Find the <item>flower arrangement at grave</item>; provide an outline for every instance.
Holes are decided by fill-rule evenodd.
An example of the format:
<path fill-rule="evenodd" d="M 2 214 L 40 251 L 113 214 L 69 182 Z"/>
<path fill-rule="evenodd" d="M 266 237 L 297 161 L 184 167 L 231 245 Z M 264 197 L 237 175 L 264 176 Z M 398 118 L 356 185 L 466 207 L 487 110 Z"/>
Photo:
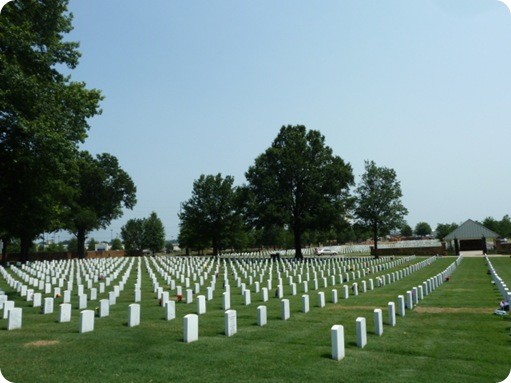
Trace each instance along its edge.
<path fill-rule="evenodd" d="M 98 315 L 99 317 L 99 307 L 96 306 L 94 310 L 97 317 Z"/>

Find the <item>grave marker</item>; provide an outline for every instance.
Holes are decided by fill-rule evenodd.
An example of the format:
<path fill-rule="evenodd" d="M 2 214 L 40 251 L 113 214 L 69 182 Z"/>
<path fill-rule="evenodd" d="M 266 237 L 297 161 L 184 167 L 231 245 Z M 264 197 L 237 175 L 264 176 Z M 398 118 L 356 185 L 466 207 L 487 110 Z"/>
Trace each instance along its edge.
<path fill-rule="evenodd" d="M 282 320 L 288 320 L 290 317 L 290 306 L 289 299 L 283 299 L 281 300 L 282 314 Z"/>
<path fill-rule="evenodd" d="M 266 306 L 262 305 L 257 307 L 257 324 L 260 326 L 265 326 L 267 323 L 267 310 Z"/>
<path fill-rule="evenodd" d="M 225 321 L 225 335 L 229 337 L 235 335 L 237 332 L 237 315 L 236 310 L 227 310 L 224 315 Z"/>
<path fill-rule="evenodd" d="M 43 314 L 49 314 L 53 313 L 54 303 L 54 299 L 50 297 L 48 297 L 44 298 Z"/>
<path fill-rule="evenodd" d="M 22 308 L 14 308 L 14 307 L 8 310 L 8 321 L 7 330 L 11 330 L 20 329 L 22 328 Z"/>
<path fill-rule="evenodd" d="M 166 314 L 166 319 L 167 321 L 172 320 L 176 318 L 175 301 L 171 300 L 170 300 L 165 303 Z"/>
<path fill-rule="evenodd" d="M 186 343 L 190 343 L 198 340 L 198 315 L 194 314 L 188 314 L 184 316 L 184 342 Z"/>
<path fill-rule="evenodd" d="M 356 320 L 356 327 L 357 341 L 357 345 L 358 347 L 363 348 L 366 346 L 367 342 L 366 320 L 364 317 L 363 317 L 358 317 Z"/>
<path fill-rule="evenodd" d="M 67 303 L 62 303 L 61 305 L 60 303 L 59 322 L 59 323 L 70 322 L 71 320 L 71 304 Z"/>
<path fill-rule="evenodd" d="M 133 303 L 128 306 L 129 315 L 128 316 L 128 327 L 134 327 L 140 325 L 140 304 L 137 303 Z"/>
<path fill-rule="evenodd" d="M 382 310 L 380 309 L 374 309 L 374 317 L 375 333 L 376 335 L 381 336 L 383 333 L 383 323 Z"/>
<path fill-rule="evenodd" d="M 85 310 L 80 312 L 80 320 L 79 331 L 80 333 L 91 332 L 94 330 L 94 311 L 92 310 Z"/>
<path fill-rule="evenodd" d="M 344 327 L 341 325 L 334 325 L 331 329 L 332 354 L 332 359 L 339 361 L 345 357 L 345 350 L 344 331 Z"/>

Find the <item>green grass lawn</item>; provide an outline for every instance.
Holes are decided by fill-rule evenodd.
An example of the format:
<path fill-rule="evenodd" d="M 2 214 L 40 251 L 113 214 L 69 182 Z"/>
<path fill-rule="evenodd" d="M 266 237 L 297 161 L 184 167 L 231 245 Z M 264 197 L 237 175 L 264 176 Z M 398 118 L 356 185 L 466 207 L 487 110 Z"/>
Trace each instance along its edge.
<path fill-rule="evenodd" d="M 310 313 L 301 313 L 301 286 L 294 297 L 284 277 L 285 297 L 290 300 L 291 318 L 285 322 L 281 318 L 281 303 L 271 290 L 267 304 L 269 322 L 264 328 L 256 325 L 257 306 L 262 304 L 261 294 L 252 293 L 252 304 L 246 307 L 231 275 L 231 307 L 237 310 L 238 333 L 232 337 L 224 336 L 224 312 L 222 308 L 222 280 L 217 281 L 214 299 L 207 302 L 207 313 L 199 317 L 199 341 L 189 344 L 183 343 L 183 315 L 195 312 L 196 304 L 176 303 L 177 318 L 171 322 L 164 319 L 164 309 L 158 305 L 146 268 L 142 266 L 141 326 L 127 328 L 128 304 L 132 303 L 136 264 L 116 305 L 110 307 L 110 317 L 96 319 L 94 332 L 82 334 L 78 332 L 79 311 L 76 307 L 77 298 L 73 294 L 73 317 L 70 323 L 57 323 L 58 303 L 54 314 L 43 315 L 14 293 L 0 276 L 0 286 L 23 310 L 23 329 L 6 331 L 7 321 L 0 318 L 0 369 L 5 378 L 15 383 L 32 382 L 286 382 L 501 382 L 511 370 L 511 320 L 493 315 L 501 297 L 492 283 L 483 258 L 466 258 L 452 274 L 452 278 L 426 297 L 412 310 L 406 310 L 406 317 L 398 317 L 395 328 L 388 325 L 387 304 L 438 273 L 455 261 L 455 257 L 445 257 L 396 282 L 344 300 L 340 285 L 335 286 L 339 292 L 339 303 L 331 304 L 331 287 L 318 289 L 325 292 L 327 304 L 324 308 L 318 307 L 317 291 L 310 291 Z M 345 327 L 346 358 L 339 362 L 331 359 L 330 329 L 336 323 Z M 361 315 L 367 319 L 368 343 L 363 350 L 356 346 L 355 319 Z M 495 268 L 506 281 L 511 274 L 511 258 L 492 258 Z M 380 337 L 374 333 L 373 311 L 376 307 L 384 310 L 384 334 Z M 89 309 L 98 305 L 89 301 Z M 407 265 L 382 272 L 392 272 Z M 163 287 L 163 278 L 157 274 Z"/>

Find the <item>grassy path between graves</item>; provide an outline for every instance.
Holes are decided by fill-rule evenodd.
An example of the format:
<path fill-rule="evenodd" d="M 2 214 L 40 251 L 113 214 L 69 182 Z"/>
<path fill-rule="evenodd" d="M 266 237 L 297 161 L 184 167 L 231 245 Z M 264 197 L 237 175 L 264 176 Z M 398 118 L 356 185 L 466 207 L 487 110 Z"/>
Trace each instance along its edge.
<path fill-rule="evenodd" d="M 96 318 L 94 332 L 78 334 L 77 296 L 73 296 L 73 317 L 70 323 L 57 323 L 58 303 L 54 314 L 42 315 L 39 308 L 33 308 L 12 291 L 1 277 L 0 286 L 23 310 L 23 329 L 6 331 L 7 321 L 0 318 L 0 371 L 11 382 L 253 382 L 393 382 L 453 382 L 501 382 L 511 369 L 511 319 L 492 315 L 501 297 L 492 283 L 483 258 L 466 258 L 452 274 L 452 278 L 423 299 L 413 310 L 407 310 L 405 317 L 397 317 L 397 326 L 388 326 L 387 304 L 438 273 L 455 261 L 455 257 L 445 257 L 396 282 L 344 300 L 340 285 L 335 286 L 339 292 L 339 303 L 331 303 L 331 287 L 318 289 L 325 292 L 327 305 L 323 308 L 318 307 L 317 291 L 310 291 L 310 313 L 301 313 L 301 287 L 296 296 L 290 296 L 289 286 L 285 286 L 285 298 L 290 299 L 291 317 L 286 321 L 281 320 L 281 303 L 270 290 L 268 303 L 268 325 L 258 328 L 256 321 L 257 306 L 261 304 L 260 294 L 252 294 L 252 305 L 244 306 L 243 299 L 231 276 L 231 306 L 238 311 L 238 333 L 229 338 L 224 335 L 224 312 L 222 308 L 222 280 L 217 281 L 214 299 L 207 302 L 207 313 L 199 318 L 199 341 L 188 344 L 183 343 L 183 315 L 195 312 L 195 304 L 176 303 L 177 318 L 171 322 L 165 320 L 143 262 L 142 277 L 141 326 L 127 328 L 128 304 L 133 303 L 133 288 L 136 276 L 136 262 L 122 293 L 106 318 Z M 346 357 L 340 363 L 331 359 L 330 327 L 336 323 L 345 327 Z M 363 350 L 356 346 L 355 319 L 360 316 L 367 317 L 368 343 Z M 511 273 L 511 258 L 500 258 L 492 261 L 500 276 L 507 281 Z M 373 308 L 382 308 L 384 315 L 384 334 L 380 337 L 374 333 Z M 106 294 L 98 294 L 98 300 L 107 297 L 108 288 Z M 89 308 L 94 308 L 98 303 L 89 302 Z M 164 280 L 157 274 L 162 286 Z M 380 275 L 397 269 L 383 271 Z"/>

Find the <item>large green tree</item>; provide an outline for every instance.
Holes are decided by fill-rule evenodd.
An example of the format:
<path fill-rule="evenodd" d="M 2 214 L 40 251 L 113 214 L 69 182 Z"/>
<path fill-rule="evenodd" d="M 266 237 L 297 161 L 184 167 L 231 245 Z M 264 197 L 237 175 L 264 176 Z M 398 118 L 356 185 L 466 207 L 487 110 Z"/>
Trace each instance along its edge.
<path fill-rule="evenodd" d="M 455 223 L 448 224 L 444 224 L 438 223 L 436 228 L 435 230 L 436 234 L 436 238 L 440 240 L 443 240 L 443 238 L 456 229 L 459 225 Z"/>
<path fill-rule="evenodd" d="M 0 16 L 0 196 L 0 230 L 4 239 L 19 238 L 24 261 L 28 258 L 28 252 L 33 240 L 42 232 L 48 232 L 59 229 L 63 202 L 69 190 L 66 185 L 68 172 L 78 150 L 78 144 L 84 140 L 89 126 L 87 120 L 100 112 L 99 103 L 102 97 L 99 91 L 87 89 L 84 83 L 71 81 L 70 77 L 59 72 L 59 68 L 75 69 L 79 58 L 78 43 L 66 41 L 64 37 L 72 28 L 72 15 L 67 11 L 68 0 L 39 1 L 35 0 L 18 0 L 5 5 Z"/>
<path fill-rule="evenodd" d="M 356 200 L 355 215 L 359 224 L 371 230 L 373 236 L 375 257 L 378 258 L 378 238 L 388 233 L 392 230 L 402 226 L 404 217 L 408 212 L 401 202 L 402 193 L 400 183 L 397 179 L 396 172 L 392 169 L 384 167 L 377 167 L 374 161 L 365 161 L 365 172 L 362 176 L 361 180 L 356 189 Z"/>
<path fill-rule="evenodd" d="M 423 237 L 424 236 L 430 235 L 432 232 L 432 230 L 430 226 L 427 222 L 420 222 L 418 223 L 417 223 L 414 231 L 416 235 Z"/>
<path fill-rule="evenodd" d="M 165 244 L 165 233 L 163 224 L 155 212 L 152 212 L 148 218 L 144 220 L 143 231 L 143 240 L 144 248 L 147 248 L 152 251 L 153 254 L 160 251 L 164 248 Z"/>
<path fill-rule="evenodd" d="M 78 257 L 85 258 L 85 241 L 88 233 L 99 228 L 106 228 L 113 220 L 122 216 L 122 207 L 132 209 L 136 203 L 136 188 L 132 180 L 126 172 L 120 168 L 117 158 L 105 153 L 94 157 L 84 150 L 77 160 L 76 174 L 70 182 L 73 187 L 73 191 L 65 224 L 67 229 L 75 235 L 78 241 Z"/>
<path fill-rule="evenodd" d="M 411 237 L 413 234 L 413 230 L 410 225 L 409 225 L 405 222 L 404 222 L 400 229 L 400 234 L 404 237 Z"/>
<path fill-rule="evenodd" d="M 198 180 L 194 181 L 191 198 L 182 204 L 180 213 L 178 214 L 180 221 L 180 231 L 179 238 L 180 244 L 188 247 L 202 249 L 208 246 L 212 247 L 214 255 L 218 255 L 219 251 L 231 245 L 242 227 L 241 216 L 237 207 L 237 193 L 233 185 L 234 179 L 231 175 L 224 178 L 221 174 L 215 175 L 201 175 Z"/>
<path fill-rule="evenodd" d="M 507 214 L 499 221 L 491 217 L 485 218 L 482 224 L 489 229 L 497 233 L 501 236 L 507 238 L 511 237 L 511 218 Z"/>
<path fill-rule="evenodd" d="M 144 219 L 134 218 L 136 219 L 129 219 L 126 223 L 121 229 L 121 237 L 124 243 L 125 249 L 129 251 L 141 251 L 144 246 Z"/>
<path fill-rule="evenodd" d="M 302 258 L 302 234 L 308 230 L 329 230 L 346 217 L 351 201 L 348 191 L 353 182 L 352 168 L 339 157 L 334 155 L 331 148 L 326 145 L 324 136 L 317 130 L 308 130 L 302 125 L 292 126 L 288 125 L 281 128 L 271 147 L 255 159 L 255 164 L 246 172 L 247 188 L 253 196 L 249 211 L 257 227 L 277 226 L 289 228 L 293 234 L 296 258 Z"/>

